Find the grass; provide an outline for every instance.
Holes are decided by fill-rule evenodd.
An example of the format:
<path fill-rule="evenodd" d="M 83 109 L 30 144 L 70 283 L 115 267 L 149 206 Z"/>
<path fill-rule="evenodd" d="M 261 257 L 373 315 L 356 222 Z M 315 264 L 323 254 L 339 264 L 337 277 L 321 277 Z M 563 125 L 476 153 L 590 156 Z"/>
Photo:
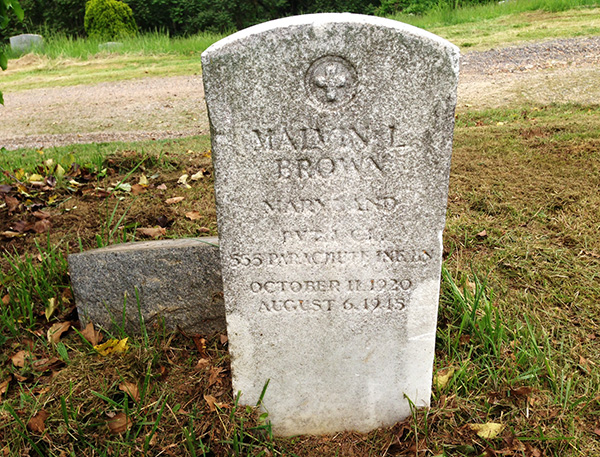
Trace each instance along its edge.
<path fill-rule="evenodd" d="M 563 456 L 597 455 L 600 447 L 596 432 L 600 403 L 600 371 L 597 360 L 600 243 L 597 236 L 600 210 L 600 106 L 568 104 L 461 112 L 457 116 L 444 254 L 445 258 L 437 336 L 434 389 L 431 410 L 415 410 L 413 416 L 391 428 L 365 434 L 345 433 L 327 437 L 273 438 L 256 409 L 240 407 L 230 385 L 226 339 L 220 335 L 203 335 L 205 350 L 188 335 L 151 329 L 140 336 L 128 335 L 131 347 L 125 354 L 102 357 L 73 329 L 63 335 L 58 343 L 49 343 L 46 335 L 51 325 L 74 321 L 64 255 L 81 244 L 92 248 L 103 226 L 122 234 L 124 227 L 141 221 L 141 214 L 164 210 L 164 198 L 182 194 L 206 215 L 206 225 L 215 228 L 211 181 L 184 189 L 175 183 L 182 172 L 210 165 L 206 142 L 191 155 L 186 140 L 105 145 L 102 168 L 114 168 L 113 176 L 97 179 L 92 187 L 104 188 L 107 182 L 137 183 L 141 175 L 162 174 L 172 193 L 159 195 L 154 187 L 142 195 L 118 194 L 120 208 L 132 208 L 112 215 L 116 199 L 94 203 L 107 209 L 89 232 L 58 224 L 67 203 L 45 209 L 53 212 L 57 230 L 41 236 L 25 235 L 11 243 L 19 243 L 21 255 L 4 257 L 1 295 L 10 297 L 2 310 L 3 365 L 0 369 L 0 383 L 9 380 L 0 418 L 0 442 L 5 442 L 8 455 L 18 455 L 24 449 L 37 447 L 43 455 L 110 455 L 146 451 L 148 455 L 169 451 L 179 455 L 400 455 L 420 449 L 419 455 L 476 456 L 487 454 Z M 166 236 L 190 236 L 183 216 L 191 207 L 181 206 L 168 215 L 175 221 Z M 498 423 L 503 429 L 498 438 L 482 438 L 473 427 Z M 22 367 L 15 366 L 10 358 L 23 349 L 33 355 Z M 138 401 L 118 387 L 133 381 L 141 392 Z M 31 425 L 41 410 L 48 414 L 43 433 Z M 51 298 L 56 298 L 56 310 L 47 322 L 44 314 Z M 70 194 L 72 206 L 85 205 L 85 186 L 83 195 Z M 24 165 L 26 174 L 37 170 L 35 161 Z M 64 156 L 71 148 L 55 148 L 56 158 Z M 110 430 L 119 424 L 127 428 L 119 434 Z M 112 336 L 123 339 L 125 332 L 119 328 Z M 39 164 L 46 158 L 33 154 Z M 53 361 L 51 370 L 43 364 Z"/>
<path fill-rule="evenodd" d="M 149 33 L 123 40 L 123 47 L 109 51 L 101 50 L 98 41 L 56 35 L 47 37 L 45 48 L 19 58 L 13 54 L 7 71 L 0 74 L 0 87 L 6 93 L 38 88 L 57 87 L 150 77 L 178 76 L 201 73 L 200 54 L 211 44 L 221 39 L 222 35 L 206 33 L 184 38 L 169 38 L 166 34 Z M 517 0 L 500 4 L 493 2 L 482 5 L 453 9 L 439 6 L 422 16 L 396 15 L 391 18 L 426 29 L 455 43 L 465 51 L 486 49 L 529 41 L 566 37 L 600 35 L 600 11 L 597 0 Z"/>
<path fill-rule="evenodd" d="M 74 38 L 61 35 L 51 35 L 47 37 L 44 48 L 22 57 L 7 50 L 12 59 L 8 70 L 0 75 L 3 89 L 8 92 L 43 87 L 61 87 L 82 84 L 88 84 L 153 76 L 176 76 L 200 73 L 200 55 L 209 46 L 223 37 L 223 35 L 204 33 L 188 37 L 170 38 L 167 34 L 155 32 L 143 34 L 122 40 L 122 47 L 102 50 L 100 41 L 87 38 Z"/>
<path fill-rule="evenodd" d="M 558 13 L 570 11 L 572 13 L 585 13 L 585 8 L 595 8 L 599 6 L 597 0 L 517 0 L 519 1 L 489 2 L 476 5 L 471 5 L 454 8 L 445 2 L 441 2 L 429 11 L 421 15 L 410 15 L 398 14 L 389 16 L 393 19 L 409 23 L 413 25 L 427 29 L 431 27 L 442 26 L 450 26 L 475 22 L 479 23 L 503 17 L 532 12 Z"/>

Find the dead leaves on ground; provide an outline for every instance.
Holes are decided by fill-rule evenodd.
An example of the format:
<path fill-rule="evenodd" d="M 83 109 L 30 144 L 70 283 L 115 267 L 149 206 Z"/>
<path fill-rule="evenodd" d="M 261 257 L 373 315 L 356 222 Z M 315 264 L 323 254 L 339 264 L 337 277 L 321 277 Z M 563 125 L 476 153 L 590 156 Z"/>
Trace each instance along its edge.
<path fill-rule="evenodd" d="M 138 228 L 137 227 L 136 232 L 142 235 L 154 238 L 158 238 L 158 237 L 166 235 L 166 228 L 162 227 L 155 227 L 153 228 Z"/>
<path fill-rule="evenodd" d="M 120 412 L 114 415 L 108 422 L 107 420 L 107 425 L 111 433 L 116 434 L 120 434 L 126 432 L 133 424 L 133 420 L 124 413 Z"/>
<path fill-rule="evenodd" d="M 2 399 L 2 398 L 7 391 L 11 380 L 12 380 L 12 376 L 8 376 L 8 378 L 0 383 L 0 399 Z"/>
<path fill-rule="evenodd" d="M 136 403 L 139 403 L 141 396 L 140 398 L 139 390 L 137 384 L 130 382 L 123 381 L 119 386 L 118 385 L 119 390 L 124 392 L 130 396 Z"/>
<path fill-rule="evenodd" d="M 20 350 L 22 351 L 19 351 L 11 357 L 11 360 L 14 366 L 18 368 L 23 368 L 26 364 L 27 360 L 30 360 L 34 358 L 33 354 L 32 354 L 28 351 L 24 350 Z"/>
<path fill-rule="evenodd" d="M 65 365 L 63 361 L 57 357 L 44 357 L 37 359 L 32 352 L 25 350 L 20 350 L 11 357 L 11 360 L 14 367 L 19 368 L 24 368 L 29 365 L 30 365 L 33 370 L 39 372 L 44 372 L 58 369 Z"/>
<path fill-rule="evenodd" d="M 116 339 L 108 339 L 105 343 L 98 345 L 94 346 L 94 348 L 99 354 L 103 356 L 107 356 L 113 354 L 121 354 L 125 352 L 129 349 L 128 341 L 128 337 L 120 340 Z"/>
<path fill-rule="evenodd" d="M 98 346 L 102 340 L 103 336 L 101 332 L 95 329 L 93 323 L 89 322 L 86 326 L 81 332 L 81 335 L 93 346 Z"/>
<path fill-rule="evenodd" d="M 58 194 L 57 183 L 60 179 L 64 184 L 64 190 L 75 192 L 92 180 L 97 174 L 77 164 L 74 157 L 70 154 L 61 159 L 62 164 L 50 159 L 41 162 L 34 173 L 28 173 L 21 169 L 12 171 L 2 170 L 2 174 L 10 184 L 0 184 L 0 207 L 5 206 L 9 216 L 16 216 L 22 214 L 21 218 L 11 222 L 10 229 L 0 232 L 0 237 L 9 239 L 29 233 L 41 234 L 49 231 L 52 226 L 52 214 L 42 209 L 55 205 L 58 201 Z M 44 155 L 44 150 L 38 150 L 39 155 Z"/>
<path fill-rule="evenodd" d="M 190 211 L 185 213 L 185 217 L 193 221 L 198 220 L 202 217 L 199 211 Z"/>
<path fill-rule="evenodd" d="M 42 434 L 45 429 L 45 420 L 49 417 L 49 413 L 44 410 L 40 410 L 31 418 L 27 424 L 27 428 L 32 432 L 36 434 Z"/>
<path fill-rule="evenodd" d="M 468 424 L 468 427 L 477 434 L 480 438 L 489 439 L 493 439 L 498 437 L 500 433 L 505 429 L 505 425 L 498 423 L 489 422 L 484 424 Z"/>
<path fill-rule="evenodd" d="M 165 203 L 171 205 L 176 204 L 182 202 L 185 198 L 186 197 L 178 196 L 176 197 L 172 197 L 165 200 Z"/>
<path fill-rule="evenodd" d="M 54 324 L 49 328 L 47 332 L 47 336 L 48 342 L 55 344 L 59 342 L 62 334 L 68 330 L 71 326 L 71 322 L 60 322 Z"/>

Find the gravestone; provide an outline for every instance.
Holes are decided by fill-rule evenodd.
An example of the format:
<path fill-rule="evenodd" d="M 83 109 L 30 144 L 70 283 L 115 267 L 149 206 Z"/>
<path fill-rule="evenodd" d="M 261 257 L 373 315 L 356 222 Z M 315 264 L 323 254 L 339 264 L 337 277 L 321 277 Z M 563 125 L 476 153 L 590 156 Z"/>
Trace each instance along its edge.
<path fill-rule="evenodd" d="M 429 406 L 431 389 L 442 252 L 458 72 L 459 51 L 454 45 L 425 31 L 392 20 L 344 13 L 300 16 L 273 21 L 243 30 L 214 44 L 202 54 L 203 76 L 211 129 L 222 268 L 234 392 L 241 391 L 241 404 L 255 404 L 268 380 L 264 403 L 276 435 L 318 434 L 349 430 L 363 432 L 394 423 L 410 415 L 410 401 L 418 407 Z"/>
<path fill-rule="evenodd" d="M 120 42 L 106 42 L 104 43 L 100 43 L 98 46 L 99 50 L 103 51 L 107 51 L 118 50 L 122 48 L 124 43 Z"/>
<path fill-rule="evenodd" d="M 10 46 L 13 51 L 21 53 L 25 53 L 37 48 L 42 48 L 44 44 L 44 40 L 41 35 L 33 34 L 23 34 L 11 37 L 10 38 Z"/>
<path fill-rule="evenodd" d="M 131 331 L 140 331 L 140 315 L 149 330 L 156 324 L 164 325 L 165 329 L 182 329 L 191 333 L 209 334 L 225 330 L 225 322 L 218 242 L 217 238 L 208 238 L 149 241 L 119 244 L 69 255 L 68 260 L 72 287 L 80 319 L 83 325 L 91 322 L 105 328 L 122 326 Z"/>

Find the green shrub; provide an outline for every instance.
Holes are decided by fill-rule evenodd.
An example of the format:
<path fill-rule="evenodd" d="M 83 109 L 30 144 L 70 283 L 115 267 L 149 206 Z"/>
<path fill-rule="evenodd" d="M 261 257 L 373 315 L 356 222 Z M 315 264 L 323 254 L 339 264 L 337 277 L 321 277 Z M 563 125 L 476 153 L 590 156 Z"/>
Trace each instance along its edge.
<path fill-rule="evenodd" d="M 118 39 L 126 36 L 135 35 L 137 32 L 137 26 L 135 22 L 131 8 L 126 4 L 117 0 L 90 0 L 86 5 L 84 24 L 86 32 L 88 36 L 104 40 Z"/>

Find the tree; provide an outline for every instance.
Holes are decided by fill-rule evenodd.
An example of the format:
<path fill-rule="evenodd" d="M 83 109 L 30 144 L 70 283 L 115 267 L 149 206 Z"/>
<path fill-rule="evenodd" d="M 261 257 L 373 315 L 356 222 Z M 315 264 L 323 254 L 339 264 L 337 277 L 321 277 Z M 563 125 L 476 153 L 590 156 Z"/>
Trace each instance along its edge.
<path fill-rule="evenodd" d="M 24 14 L 18 0 L 0 0 L 0 29 L 4 28 L 7 26 L 9 18 L 8 15 L 9 10 L 13 10 L 16 16 L 22 21 Z M 0 68 L 6 71 L 8 58 L 3 49 L 0 49 Z M 0 104 L 4 104 L 3 96 L 0 90 Z"/>

